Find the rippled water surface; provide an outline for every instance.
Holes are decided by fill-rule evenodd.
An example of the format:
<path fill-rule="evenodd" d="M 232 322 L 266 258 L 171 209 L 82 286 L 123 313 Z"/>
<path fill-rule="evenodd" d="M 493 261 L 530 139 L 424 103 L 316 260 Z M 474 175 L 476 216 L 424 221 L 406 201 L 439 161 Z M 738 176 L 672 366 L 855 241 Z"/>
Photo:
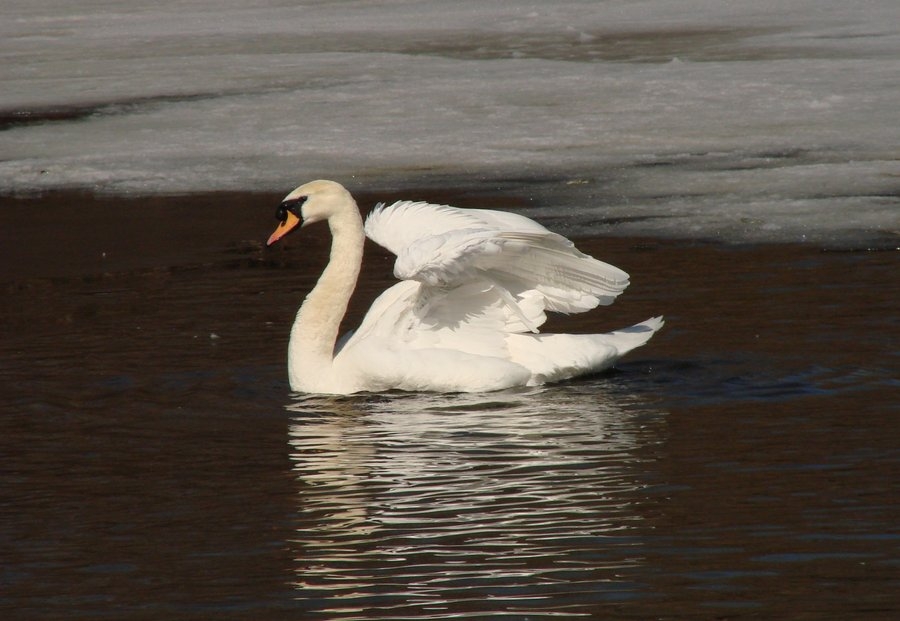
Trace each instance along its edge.
<path fill-rule="evenodd" d="M 473 397 L 402 396 L 332 402 L 307 400 L 297 403 L 290 431 L 293 461 L 301 488 L 298 580 L 303 599 L 314 608 L 331 601 L 328 608 L 362 616 L 372 608 L 397 617 L 450 615 L 452 611 L 488 614 L 500 611 L 542 614 L 582 611 L 593 604 L 623 602 L 639 597 L 643 588 L 632 573 L 644 557 L 635 493 L 648 486 L 635 450 L 640 442 L 657 443 L 660 414 L 630 409 L 628 394 L 618 403 L 608 396 L 597 397 L 596 384 L 558 389 Z"/>
<path fill-rule="evenodd" d="M 322 230 L 269 251 L 241 238 L 270 208 L 269 200 L 245 199 L 222 220 L 223 201 L 197 202 L 179 218 L 154 219 L 152 209 L 133 209 L 94 228 L 89 205 L 72 196 L 17 220 L 16 244 L 5 244 L 0 331 L 0 610 L 4 619 L 439 619 L 443 618 L 890 619 L 900 614 L 900 424 L 898 418 L 897 252 L 887 251 L 827 252 L 802 246 L 723 246 L 631 240 L 580 239 L 579 247 L 629 270 L 634 284 L 616 305 L 589 316 L 556 321 L 556 330 L 608 330 L 664 312 L 666 330 L 609 374 L 557 386 L 484 395 L 392 394 L 329 398 L 290 395 L 283 360 L 291 314 L 321 268 L 326 238 Z M 373 250 L 349 321 L 390 279 L 390 262 Z M 46 245 L 42 218 L 62 217 L 58 231 L 92 241 L 71 247 Z M 145 254 L 115 253 L 127 246 L 150 249 Z M 82 207 L 78 221 L 65 215 L 73 203 Z M 171 256 L 167 253 L 188 238 L 194 243 Z"/>

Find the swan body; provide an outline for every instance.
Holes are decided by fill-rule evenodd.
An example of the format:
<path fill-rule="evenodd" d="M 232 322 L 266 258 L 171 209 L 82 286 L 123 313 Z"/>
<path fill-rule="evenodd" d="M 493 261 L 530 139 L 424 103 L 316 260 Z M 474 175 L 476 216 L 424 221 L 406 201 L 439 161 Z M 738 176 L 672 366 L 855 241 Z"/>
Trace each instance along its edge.
<path fill-rule="evenodd" d="M 570 241 L 521 215 L 487 210 L 468 210 L 419 202 L 400 201 L 388 206 L 379 204 L 363 224 L 358 207 L 349 192 L 338 183 L 319 180 L 302 185 L 287 195 L 276 213 L 281 223 L 269 239 L 269 246 L 298 226 L 326 220 L 333 236 L 330 260 L 316 285 L 300 307 L 291 331 L 288 352 L 288 370 L 291 389 L 299 392 L 337 394 L 397 389 L 411 391 L 478 392 L 541 384 L 604 370 L 631 350 L 647 342 L 663 324 L 661 316 L 609 334 L 539 334 L 547 312 L 578 313 L 611 303 L 630 284 L 626 272 L 579 252 Z M 358 328 L 338 341 L 338 330 L 359 275 L 366 236 L 397 255 L 393 273 L 401 281 L 385 291 L 375 300 Z"/>

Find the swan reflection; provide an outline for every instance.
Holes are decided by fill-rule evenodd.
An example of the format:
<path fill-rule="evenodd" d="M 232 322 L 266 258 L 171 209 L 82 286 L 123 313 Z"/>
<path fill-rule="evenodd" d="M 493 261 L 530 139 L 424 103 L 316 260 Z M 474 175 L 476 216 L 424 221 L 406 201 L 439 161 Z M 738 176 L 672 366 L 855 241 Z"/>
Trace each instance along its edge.
<path fill-rule="evenodd" d="M 444 614 L 528 611 L 563 612 L 637 596 L 640 589 L 625 578 L 628 568 L 641 563 L 640 539 L 635 530 L 641 518 L 635 504 L 644 486 L 636 448 L 657 440 L 662 417 L 619 395 L 607 399 L 595 383 L 566 386 L 476 395 L 391 394 L 350 397 L 301 397 L 291 404 L 290 446 L 299 488 L 299 513 L 295 545 L 298 598 L 309 603 L 310 612 L 347 614 L 439 618 Z"/>

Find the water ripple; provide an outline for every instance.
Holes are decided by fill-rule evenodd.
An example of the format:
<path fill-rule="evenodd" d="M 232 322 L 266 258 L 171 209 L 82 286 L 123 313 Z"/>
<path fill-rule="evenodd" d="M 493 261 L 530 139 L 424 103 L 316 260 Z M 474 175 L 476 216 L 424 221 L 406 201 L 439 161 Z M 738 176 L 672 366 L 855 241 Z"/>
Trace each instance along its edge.
<path fill-rule="evenodd" d="M 634 452 L 640 443 L 655 441 L 633 414 L 597 390 L 596 383 L 591 390 L 542 389 L 485 395 L 398 395 L 349 398 L 302 398 L 291 404 L 290 447 L 299 489 L 296 549 L 297 598 L 309 606 L 309 612 L 346 618 L 457 618 L 463 615 L 527 613 L 531 616 L 587 614 L 598 601 L 610 603 L 641 596 L 641 587 L 622 575 L 642 561 L 640 539 L 632 532 L 641 519 L 634 506 L 633 493 L 643 488 Z"/>

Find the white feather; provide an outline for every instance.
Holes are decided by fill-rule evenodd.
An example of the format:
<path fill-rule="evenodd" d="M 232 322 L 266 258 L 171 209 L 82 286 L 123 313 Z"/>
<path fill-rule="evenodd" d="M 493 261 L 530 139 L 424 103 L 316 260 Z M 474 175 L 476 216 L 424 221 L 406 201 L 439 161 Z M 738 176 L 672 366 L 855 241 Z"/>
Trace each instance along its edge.
<path fill-rule="evenodd" d="M 447 206 L 401 201 L 387 207 L 379 205 L 366 220 L 365 233 L 374 241 L 397 255 L 394 272 L 399 279 L 416 280 L 432 287 L 452 287 L 476 279 L 484 279 L 501 285 L 513 295 L 520 295 L 527 291 L 535 291 L 543 296 L 547 310 L 566 313 L 580 312 L 594 308 L 599 304 L 610 304 L 629 284 L 628 273 L 579 252 L 571 241 L 518 214 L 485 210 L 464 210 Z"/>

